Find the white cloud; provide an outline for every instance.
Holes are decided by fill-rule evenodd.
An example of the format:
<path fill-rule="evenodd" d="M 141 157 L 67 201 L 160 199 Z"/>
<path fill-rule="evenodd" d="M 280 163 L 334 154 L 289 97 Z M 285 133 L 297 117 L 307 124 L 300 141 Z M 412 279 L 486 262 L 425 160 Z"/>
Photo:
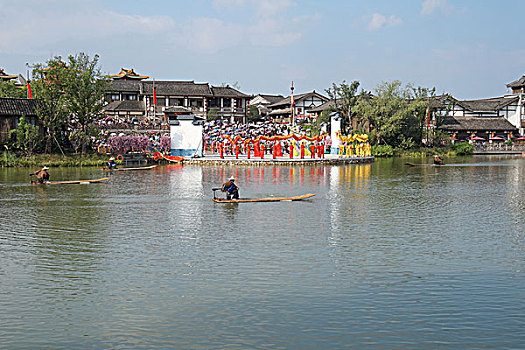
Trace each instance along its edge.
<path fill-rule="evenodd" d="M 290 44 L 303 36 L 301 32 L 294 30 L 289 30 L 289 23 L 272 19 L 263 19 L 251 26 L 248 31 L 247 34 L 250 41 L 253 45 L 264 46 L 282 46 Z"/>
<path fill-rule="evenodd" d="M 181 37 L 185 43 L 187 47 L 196 52 L 209 53 L 214 53 L 220 50 L 227 49 L 238 45 L 243 40 L 243 28 L 237 25 L 225 23 L 220 20 L 212 18 L 197 18 L 184 25 L 184 29 Z"/>
<path fill-rule="evenodd" d="M 26 5 L 2 3 L 2 19 L 0 23 L 0 52 L 32 54 L 56 50 L 56 46 L 65 42 L 73 43 L 88 39 L 103 38 L 110 44 L 112 37 L 129 34 L 132 41 L 133 34 L 155 35 L 171 30 L 176 26 L 174 20 L 166 16 L 145 16 L 120 14 L 103 8 L 95 7 L 96 3 L 83 3 L 55 0 L 52 6 L 29 1 Z"/>
<path fill-rule="evenodd" d="M 175 52 L 185 49 L 195 52 L 208 54 L 230 49 L 244 43 L 256 46 L 281 46 L 288 45 L 300 39 L 307 28 L 304 24 L 315 19 L 298 15 L 294 16 L 290 9 L 297 5 L 293 0 L 214 0 L 214 6 L 244 6 L 243 12 L 247 21 L 223 20 L 218 17 L 196 17 L 183 19 L 176 21 L 174 17 L 163 15 L 150 16 L 146 15 L 126 14 L 107 9 L 102 1 L 96 0 L 73 1 L 67 0 L 26 0 L 22 2 L 0 1 L 0 53 L 9 54 L 40 55 L 75 50 L 87 50 L 87 46 L 99 51 L 111 47 L 116 49 L 136 46 L 137 50 L 156 50 L 161 49 Z"/>
<path fill-rule="evenodd" d="M 378 30 L 384 27 L 390 27 L 399 25 L 403 23 L 402 19 L 394 15 L 391 15 L 391 16 L 387 18 L 387 17 L 383 15 L 378 13 L 374 13 L 368 25 L 368 29 L 371 30 Z"/>
<path fill-rule="evenodd" d="M 438 11 L 444 14 L 449 14 L 454 11 L 454 6 L 450 4 L 449 4 L 447 0 L 425 0 L 422 4 L 421 14 L 424 15 L 430 15 Z"/>
<path fill-rule="evenodd" d="M 213 4 L 215 8 L 221 8 L 225 7 L 232 8 L 241 7 L 249 5 L 253 7 L 255 15 L 259 17 L 271 17 L 277 15 L 282 12 L 288 9 L 297 5 L 295 1 L 289 0 L 214 0 Z"/>

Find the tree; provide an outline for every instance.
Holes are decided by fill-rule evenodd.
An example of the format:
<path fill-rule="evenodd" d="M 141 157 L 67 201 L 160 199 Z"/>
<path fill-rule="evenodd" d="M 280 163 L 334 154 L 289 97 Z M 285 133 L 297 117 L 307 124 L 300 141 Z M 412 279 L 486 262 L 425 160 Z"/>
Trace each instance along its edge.
<path fill-rule="evenodd" d="M 67 121 L 68 113 L 66 107 L 67 105 L 62 84 L 65 78 L 67 68 L 59 55 L 51 59 L 45 64 L 36 64 L 32 66 L 34 97 L 40 101 L 36 112 L 44 127 L 45 147 L 45 153 L 53 152 L 57 146 L 63 154 L 62 146 L 67 140 Z"/>
<path fill-rule="evenodd" d="M 9 81 L 4 81 L 0 80 L 0 97 L 17 98 L 25 98 L 27 95 L 27 88 L 23 86 L 17 85 L 13 82 Z"/>
<path fill-rule="evenodd" d="M 82 153 L 84 154 L 89 143 L 92 134 L 90 126 L 103 112 L 104 95 L 109 85 L 107 78 L 102 74 L 98 65 L 99 56 L 96 54 L 92 60 L 84 53 L 80 53 L 75 56 L 69 56 L 68 61 L 68 68 L 65 75 L 66 79 L 63 82 L 64 91 L 67 105 L 67 109 L 70 115 L 69 123 L 81 141 Z"/>
<path fill-rule="evenodd" d="M 381 83 L 376 89 L 377 96 L 369 99 L 360 99 L 355 106 L 353 111 L 361 115 L 372 123 L 373 127 L 372 138 L 376 144 L 383 144 L 407 149 L 412 147 L 417 144 L 420 145 L 422 141 L 424 124 L 426 114 L 426 110 L 429 105 L 429 101 L 434 95 L 435 89 L 419 88 L 414 88 L 410 85 L 403 87 L 400 81 Z"/>
<path fill-rule="evenodd" d="M 39 138 L 39 132 L 38 127 L 27 122 L 25 116 L 21 116 L 18 122 L 17 128 L 9 131 L 9 136 L 13 139 L 12 143 L 12 147 L 18 150 L 27 155 L 30 155 L 34 153 L 38 144 Z"/>
<path fill-rule="evenodd" d="M 358 81 L 354 81 L 349 84 L 344 81 L 338 85 L 333 83 L 331 88 L 325 90 L 328 95 L 334 102 L 333 111 L 337 111 L 344 116 L 342 128 L 344 130 L 351 128 L 354 120 L 357 125 L 357 129 L 361 129 L 365 126 L 356 119 L 356 115 L 353 111 L 353 108 L 357 102 L 360 96 L 357 92 L 360 84 Z M 361 95 L 365 94 L 362 90 Z"/>
<path fill-rule="evenodd" d="M 252 105 L 249 109 L 248 122 L 254 122 L 259 120 L 260 119 L 260 115 L 259 111 L 257 107 Z"/>
<path fill-rule="evenodd" d="M 41 101 L 37 113 L 43 122 L 46 132 L 46 152 L 52 151 L 53 140 L 62 152 L 61 145 L 72 144 L 77 152 L 80 147 L 84 154 L 95 129 L 91 124 L 102 114 L 103 104 L 103 98 L 108 86 L 107 78 L 103 75 L 98 67 L 98 54 L 92 60 L 85 53 L 80 53 L 74 56 L 70 55 L 65 63 L 60 56 L 54 57 L 44 64 L 37 64 L 33 66 L 33 73 L 35 92 L 35 97 Z"/>
<path fill-rule="evenodd" d="M 216 109 L 212 108 L 208 111 L 207 116 L 207 120 L 209 121 L 213 121 L 219 119 L 219 115 Z"/>

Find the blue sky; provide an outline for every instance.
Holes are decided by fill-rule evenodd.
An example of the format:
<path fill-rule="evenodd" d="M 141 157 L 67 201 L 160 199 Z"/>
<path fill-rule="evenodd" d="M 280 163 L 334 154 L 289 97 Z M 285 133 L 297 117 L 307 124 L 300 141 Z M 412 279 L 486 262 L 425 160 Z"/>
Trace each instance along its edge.
<path fill-rule="evenodd" d="M 364 89 L 373 91 L 382 82 L 395 80 L 425 87 L 436 87 L 438 93 L 447 92 L 460 99 L 481 98 L 500 96 L 506 93 L 506 84 L 525 74 L 525 50 L 521 24 L 525 7 L 525 1 L 517 0 L 496 1 L 478 0 L 335 1 L 283 0 L 159 0 L 155 1 L 41 0 L 12 1 L 0 0 L 0 67 L 10 74 L 23 73 L 27 70 L 26 63 L 43 62 L 55 55 L 65 56 L 79 52 L 99 54 L 102 70 L 109 74 L 117 73 L 121 67 L 134 68 L 137 73 L 148 75 L 157 80 L 192 80 L 220 85 L 237 83 L 244 93 L 289 94 L 290 81 L 294 81 L 297 93 L 315 90 L 323 93 L 333 83 L 358 80 Z"/>

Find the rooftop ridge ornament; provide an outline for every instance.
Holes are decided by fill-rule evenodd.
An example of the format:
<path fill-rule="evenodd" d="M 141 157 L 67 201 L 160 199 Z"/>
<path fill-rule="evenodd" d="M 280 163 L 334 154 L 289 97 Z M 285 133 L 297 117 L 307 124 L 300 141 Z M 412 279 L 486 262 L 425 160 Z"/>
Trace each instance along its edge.
<path fill-rule="evenodd" d="M 117 74 L 111 75 L 107 75 L 107 77 L 116 80 L 141 80 L 149 78 L 149 76 L 141 75 L 134 72 L 133 68 L 128 69 L 122 68 L 121 67 L 121 71 Z"/>
<path fill-rule="evenodd" d="M 6 81 L 13 80 L 11 79 L 15 79 L 19 76 L 15 75 L 10 75 L 6 73 L 4 69 L 0 68 L 0 79 Z"/>

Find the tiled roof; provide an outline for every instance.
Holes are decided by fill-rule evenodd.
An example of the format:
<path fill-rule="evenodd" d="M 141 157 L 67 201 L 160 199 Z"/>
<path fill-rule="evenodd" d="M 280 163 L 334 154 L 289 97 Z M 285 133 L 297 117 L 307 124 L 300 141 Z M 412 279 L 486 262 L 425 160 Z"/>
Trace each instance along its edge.
<path fill-rule="evenodd" d="M 197 96 L 210 97 L 212 94 L 209 87 L 209 84 L 205 83 L 196 83 L 193 81 L 154 81 L 155 87 L 157 95 L 166 96 Z M 153 81 L 142 81 L 144 94 L 153 95 Z"/>
<path fill-rule="evenodd" d="M 6 73 L 5 73 L 4 69 L 0 68 L 0 79 L 5 80 L 9 80 L 17 78 L 17 75 L 10 75 Z"/>
<path fill-rule="evenodd" d="M 284 97 L 285 96 L 279 95 L 273 95 L 263 94 L 259 94 L 254 97 L 255 98 L 258 96 L 260 96 L 271 104 L 281 101 Z"/>
<path fill-rule="evenodd" d="M 521 78 L 508 84 L 507 83 L 507 87 L 515 88 L 524 87 L 525 85 L 525 76 L 524 74 Z"/>
<path fill-rule="evenodd" d="M 108 91 L 129 92 L 133 92 L 140 93 L 142 90 L 142 82 L 140 81 L 126 80 L 112 80 L 114 81 L 110 81 L 110 85 L 109 86 Z"/>
<path fill-rule="evenodd" d="M 7 115 L 16 116 L 21 115 L 32 116 L 36 116 L 36 110 L 38 101 L 33 99 L 17 98 L 5 98 L 1 97 L 0 100 L 0 115 Z"/>
<path fill-rule="evenodd" d="M 228 86 L 224 87 L 220 87 L 212 86 L 212 90 L 214 98 L 215 97 L 231 97 L 244 98 L 251 97 L 233 88 Z"/>
<path fill-rule="evenodd" d="M 467 100 L 457 101 L 457 104 L 472 112 L 496 112 L 502 109 L 502 108 L 518 101 L 519 97 L 517 96 L 510 97 L 501 97 L 485 99 L 471 100 Z"/>
<path fill-rule="evenodd" d="M 506 119 L 502 117 L 491 118 L 483 117 L 447 117 L 442 126 L 439 127 L 440 129 L 450 131 L 472 131 L 470 132 L 479 131 L 516 131 L 517 129 Z"/>
<path fill-rule="evenodd" d="M 314 91 L 313 92 L 302 94 L 294 95 L 294 101 L 296 102 L 304 98 L 308 97 L 315 96 L 325 101 L 328 101 L 329 99 L 322 95 Z M 291 98 L 292 97 L 288 96 L 283 98 L 275 103 L 269 105 L 266 107 L 273 108 L 291 104 Z"/>
<path fill-rule="evenodd" d="M 468 110 L 472 112 L 496 112 L 509 105 L 518 101 L 519 97 L 517 96 L 510 97 L 499 97 L 489 98 L 478 100 L 469 100 L 457 101 L 457 104 Z"/>
<path fill-rule="evenodd" d="M 171 106 L 173 107 L 166 108 L 164 112 L 167 113 L 178 113 L 191 114 L 191 110 L 185 107 L 181 106 Z"/>
<path fill-rule="evenodd" d="M 105 106 L 104 109 L 106 111 L 141 111 L 141 112 L 145 110 L 145 107 L 143 101 L 124 100 L 126 101 L 114 101 Z"/>

